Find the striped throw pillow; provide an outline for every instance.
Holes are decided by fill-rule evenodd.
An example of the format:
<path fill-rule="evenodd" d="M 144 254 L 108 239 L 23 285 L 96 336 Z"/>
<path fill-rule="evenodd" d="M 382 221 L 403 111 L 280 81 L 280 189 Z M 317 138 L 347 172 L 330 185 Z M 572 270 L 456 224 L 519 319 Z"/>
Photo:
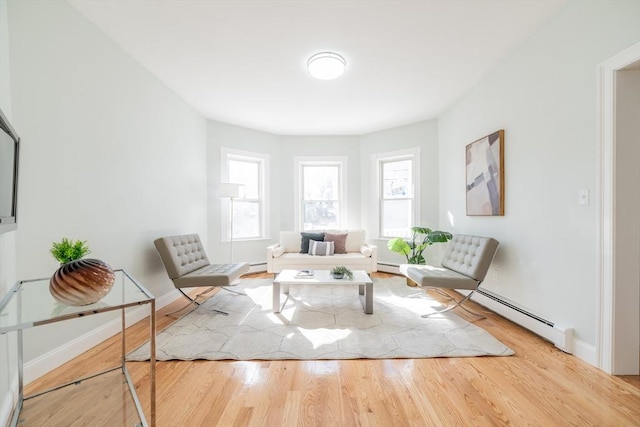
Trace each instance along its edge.
<path fill-rule="evenodd" d="M 309 254 L 317 256 L 329 256 L 334 255 L 334 242 L 329 242 L 310 240 L 309 243 Z"/>

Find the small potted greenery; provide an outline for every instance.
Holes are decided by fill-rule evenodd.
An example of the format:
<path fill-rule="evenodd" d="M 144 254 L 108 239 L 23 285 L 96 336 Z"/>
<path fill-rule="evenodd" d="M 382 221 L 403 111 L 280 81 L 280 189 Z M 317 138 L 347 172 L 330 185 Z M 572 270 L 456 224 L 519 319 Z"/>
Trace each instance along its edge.
<path fill-rule="evenodd" d="M 62 265 L 82 258 L 91 252 L 86 242 L 87 241 L 75 241 L 65 238 L 63 238 L 61 242 L 54 242 L 51 247 L 50 251 L 54 258 Z"/>
<path fill-rule="evenodd" d="M 429 246 L 435 243 L 443 243 L 449 241 L 452 237 L 452 233 L 436 230 L 432 230 L 428 228 L 416 226 L 411 229 L 413 234 L 411 241 L 406 241 L 402 238 L 394 238 L 388 241 L 387 248 L 393 252 L 399 253 L 404 255 L 408 264 L 427 264 L 423 254 L 424 250 Z M 407 277 L 406 281 L 408 286 L 416 287 L 417 283 Z"/>
<path fill-rule="evenodd" d="M 349 280 L 353 279 L 353 274 L 351 270 L 344 266 L 337 266 L 331 269 L 331 273 L 332 277 L 336 279 L 340 279 L 345 278 Z"/>
<path fill-rule="evenodd" d="M 424 250 L 429 246 L 435 243 L 443 243 L 448 241 L 452 238 L 452 234 L 448 232 L 433 230 L 423 227 L 416 226 L 411 229 L 413 234 L 410 241 L 406 241 L 402 238 L 394 238 L 388 241 L 387 248 L 393 252 L 399 253 L 404 255 L 408 264 L 427 264 L 423 254 Z"/>
<path fill-rule="evenodd" d="M 52 276 L 49 283 L 49 289 L 51 294 L 57 302 L 63 305 L 80 306 L 96 303 L 106 295 L 113 287 L 115 280 L 115 273 L 109 265 L 99 259 L 83 259 L 83 257 L 91 252 L 86 241 L 74 241 L 63 237 L 62 241 L 53 243 L 49 253 L 61 264 Z"/>

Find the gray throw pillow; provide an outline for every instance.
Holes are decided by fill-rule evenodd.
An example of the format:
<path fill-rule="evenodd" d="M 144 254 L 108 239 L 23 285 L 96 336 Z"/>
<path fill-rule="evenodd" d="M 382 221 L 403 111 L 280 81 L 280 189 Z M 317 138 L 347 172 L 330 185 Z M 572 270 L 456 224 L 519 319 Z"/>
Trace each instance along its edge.
<path fill-rule="evenodd" d="M 309 243 L 309 254 L 316 256 L 330 256 L 334 255 L 334 242 L 329 242 L 310 240 Z"/>
<path fill-rule="evenodd" d="M 301 232 L 301 248 L 300 253 L 305 254 L 309 253 L 309 240 L 324 241 L 324 233 Z"/>

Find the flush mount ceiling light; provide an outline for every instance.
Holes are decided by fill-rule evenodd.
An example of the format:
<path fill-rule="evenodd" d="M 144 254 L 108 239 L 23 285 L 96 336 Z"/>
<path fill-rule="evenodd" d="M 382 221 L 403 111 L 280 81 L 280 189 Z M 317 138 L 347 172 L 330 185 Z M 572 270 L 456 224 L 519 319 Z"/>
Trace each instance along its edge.
<path fill-rule="evenodd" d="M 325 80 L 329 80 L 337 78 L 344 72 L 346 65 L 345 59 L 339 54 L 331 52 L 321 52 L 311 56 L 307 62 L 308 70 L 311 76 L 318 79 Z"/>

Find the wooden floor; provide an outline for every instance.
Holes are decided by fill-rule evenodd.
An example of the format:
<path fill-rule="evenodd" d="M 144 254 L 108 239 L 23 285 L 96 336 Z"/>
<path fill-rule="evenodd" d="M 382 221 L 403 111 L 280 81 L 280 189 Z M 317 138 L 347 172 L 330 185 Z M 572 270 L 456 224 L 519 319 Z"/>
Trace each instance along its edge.
<path fill-rule="evenodd" d="M 224 361 L 170 361 L 157 363 L 157 426 L 504 426 L 640 426 L 640 377 L 616 377 L 608 375 L 573 356 L 563 353 L 549 343 L 480 306 L 470 304 L 487 315 L 487 319 L 474 322 L 515 351 L 515 356 L 503 357 L 321 361 L 274 361 L 252 362 Z M 120 339 L 116 336 L 30 384 L 26 391 L 30 394 L 112 365 L 120 353 Z M 149 411 L 149 387 L 148 362 L 131 362 L 129 367 L 145 411 Z M 147 338 L 148 322 L 141 322 L 128 329 L 127 336 L 132 345 L 140 344 Z M 174 319 L 163 315 L 183 305 L 181 300 L 158 312 L 158 331 L 170 324 Z M 32 424 L 52 426 L 51 419 L 44 414 L 42 423 Z M 94 409 L 104 409 L 101 398 L 94 400 Z M 120 425 L 113 419 L 103 425 Z M 88 409 L 85 401 L 79 409 Z"/>

